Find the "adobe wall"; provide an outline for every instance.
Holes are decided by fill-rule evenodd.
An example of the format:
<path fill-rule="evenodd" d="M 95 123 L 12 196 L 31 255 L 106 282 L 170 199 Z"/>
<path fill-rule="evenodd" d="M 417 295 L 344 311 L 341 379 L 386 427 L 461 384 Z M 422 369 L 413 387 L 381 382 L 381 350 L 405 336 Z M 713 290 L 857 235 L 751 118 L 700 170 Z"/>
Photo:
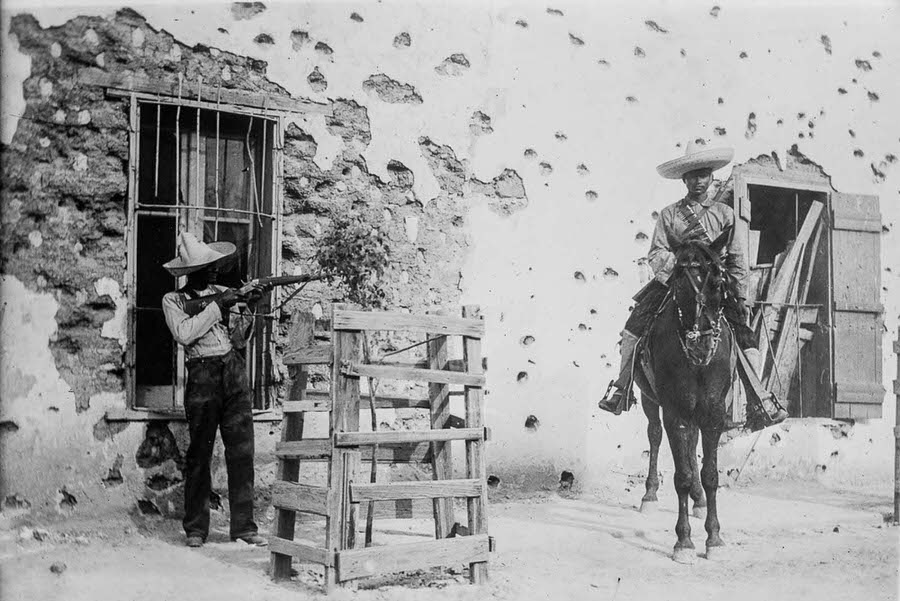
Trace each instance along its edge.
<path fill-rule="evenodd" d="M 232 5 L 153 5 L 125 11 L 109 6 L 90 11 L 3 6 L 3 286 L 1 496 L 46 512 L 119 508 L 177 511 L 179 454 L 186 448 L 182 424 L 105 424 L 105 409 L 123 405 L 125 171 L 127 158 L 127 109 L 98 90 L 74 85 L 76 69 L 87 67 L 159 77 L 178 73 L 224 87 L 277 91 L 334 104 L 334 117 L 297 117 L 286 131 L 284 260 L 286 271 L 304 255 L 332 212 L 352 207 L 387 234 L 393 246 L 390 307 L 419 313 L 438 305 L 480 304 L 489 330 L 483 349 L 489 358 L 487 420 L 494 432 L 488 469 L 510 487 L 555 487 L 563 470 L 574 474 L 576 486 L 602 487 L 621 475 L 641 474 L 647 445 L 640 411 L 617 417 L 600 414 L 595 404 L 616 372 L 617 339 L 634 293 L 651 275 L 643 260 L 657 210 L 681 196 L 681 184 L 658 178 L 654 166 L 677 155 L 691 137 L 735 147 L 737 164 L 765 155 L 792 169 L 792 147 L 830 175 L 836 190 L 881 196 L 885 319 L 885 386 L 896 376 L 891 349 L 900 310 L 897 237 L 900 124 L 892 108 L 900 94 L 896 7 L 889 6 L 756 9 L 744 2 L 721 8 L 702 5 L 592 8 L 585 4 L 448 5 L 315 3 L 302 6 L 239 2 Z M 824 478 L 833 484 L 890 482 L 893 441 L 889 419 L 849 427 L 808 421 L 790 425 L 758 460 L 743 461 L 752 439 L 742 436 L 723 448 L 722 474 L 743 465 L 746 477 Z M 272 472 L 270 450 L 278 428 L 261 423 L 257 429 L 262 479 Z M 295 306 L 323 311 L 335 293 L 311 286 Z M 893 396 L 887 395 L 883 414 L 894 416 Z M 661 470 L 671 471 L 665 450 Z"/>

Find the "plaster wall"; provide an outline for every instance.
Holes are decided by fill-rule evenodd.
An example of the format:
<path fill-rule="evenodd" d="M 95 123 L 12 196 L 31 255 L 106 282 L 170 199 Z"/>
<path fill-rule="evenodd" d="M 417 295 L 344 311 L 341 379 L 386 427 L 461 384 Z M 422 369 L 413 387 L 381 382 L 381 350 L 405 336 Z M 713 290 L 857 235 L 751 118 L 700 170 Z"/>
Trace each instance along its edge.
<path fill-rule="evenodd" d="M 654 223 L 653 213 L 682 195 L 681 183 L 659 179 L 653 167 L 679 154 L 689 138 L 735 147 L 736 163 L 774 153 L 784 162 L 792 146 L 823 168 L 838 191 L 880 195 L 883 224 L 882 257 L 885 315 L 885 387 L 891 390 L 897 364 L 890 351 L 900 312 L 898 239 L 900 126 L 895 110 L 900 93 L 900 15 L 894 3 L 786 3 L 764 7 L 748 2 L 729 2 L 716 9 L 709 3 L 552 3 L 359 3 L 307 3 L 267 3 L 262 10 L 222 3 L 133 6 L 153 28 L 171 33 L 177 40 L 267 61 L 267 77 L 293 94 L 319 100 L 353 101 L 366 108 L 372 140 L 343 139 L 315 118 L 300 126 L 316 140 L 312 162 L 324 171 L 348 148 L 360 153 L 370 174 L 390 182 L 389 161 L 400 161 L 414 175 L 409 195 L 424 207 L 422 214 L 402 216 L 406 242 L 425 231 L 436 237 L 444 226 L 428 210 L 464 197 L 460 268 L 428 277 L 459 293 L 427 301 L 482 305 L 488 328 L 483 351 L 489 357 L 487 419 L 495 434 L 488 454 L 489 469 L 505 481 L 529 486 L 554 485 L 562 469 L 574 472 L 577 484 L 600 487 L 611 474 L 638 474 L 644 469 L 645 423 L 640 411 L 617 417 L 600 414 L 595 405 L 617 370 L 617 340 L 634 292 L 652 275 L 642 261 Z M 883 420 L 855 424 L 845 437 L 831 439 L 831 425 L 807 421 L 779 431 L 782 443 L 756 446 L 754 460 L 743 463 L 753 438 L 738 438 L 725 446 L 722 471 L 743 467 L 746 476 L 823 477 L 819 464 L 854 481 L 888 487 L 892 467 L 894 395 L 886 395 Z M 60 25 L 79 14 L 111 15 L 118 6 L 42 9 L 13 5 L 3 8 L 4 144 L 17 124 L 7 107 L 22 106 L 17 94 L 30 63 L 7 34 L 10 15 L 25 11 L 36 15 L 42 27 Z M 504 169 L 515 172 L 525 190 L 512 201 L 478 187 L 476 182 L 495 182 Z M 53 367 L 37 335 L 33 347 L 20 359 L 42 373 Z M 423 136 L 446 149 L 440 162 L 422 145 Z M 125 446 L 139 439 L 132 424 L 115 442 Z M 445 167 L 455 160 L 463 169 L 464 188 Z M 44 383 L 64 400 L 65 382 Z M 541 421 L 535 430 L 524 427 L 529 414 Z M 49 307 L 41 316 L 48 336 L 51 329 Z M 59 431 L 50 420 L 43 427 L 44 436 Z M 660 463 L 664 473 L 671 470 L 666 450 Z M 14 302 L 31 303 L 27 289 Z M 327 83 L 308 77 L 317 69 Z M 371 79 L 381 73 L 392 81 Z"/>

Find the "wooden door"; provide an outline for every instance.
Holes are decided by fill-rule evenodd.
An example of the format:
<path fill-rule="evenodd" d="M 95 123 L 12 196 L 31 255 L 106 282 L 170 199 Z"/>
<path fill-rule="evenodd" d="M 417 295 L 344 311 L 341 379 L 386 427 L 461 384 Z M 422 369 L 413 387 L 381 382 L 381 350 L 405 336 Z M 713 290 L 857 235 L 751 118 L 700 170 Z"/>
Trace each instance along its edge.
<path fill-rule="evenodd" d="M 834 418 L 880 418 L 885 391 L 882 380 L 882 360 L 883 308 L 880 301 L 881 283 L 880 239 L 882 230 L 877 196 L 831 193 L 832 219 L 832 310 L 834 397 Z"/>

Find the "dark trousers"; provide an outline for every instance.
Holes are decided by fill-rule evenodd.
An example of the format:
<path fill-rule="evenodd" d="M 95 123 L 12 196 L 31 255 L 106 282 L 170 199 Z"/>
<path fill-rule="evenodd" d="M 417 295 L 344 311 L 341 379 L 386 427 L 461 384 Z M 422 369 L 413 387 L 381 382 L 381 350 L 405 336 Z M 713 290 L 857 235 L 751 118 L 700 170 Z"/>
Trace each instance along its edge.
<path fill-rule="evenodd" d="M 637 337 L 641 337 L 660 308 L 669 289 L 661 284 L 657 286 L 650 286 L 635 305 L 625 325 L 625 329 Z M 741 302 L 732 294 L 728 294 L 725 298 L 723 305 L 723 315 L 730 325 L 735 334 L 736 341 L 741 349 L 756 348 L 755 335 L 746 323 L 746 311 Z"/>
<path fill-rule="evenodd" d="M 190 443 L 185 460 L 185 512 L 183 526 L 187 536 L 198 535 L 205 539 L 209 532 L 211 480 L 210 465 L 217 429 L 221 431 L 225 451 L 230 511 L 230 537 L 235 538 L 257 533 L 257 526 L 253 520 L 254 474 L 254 434 L 252 416 L 251 396 L 243 359 L 233 351 L 223 356 L 189 361 L 184 404 L 189 427 Z"/>

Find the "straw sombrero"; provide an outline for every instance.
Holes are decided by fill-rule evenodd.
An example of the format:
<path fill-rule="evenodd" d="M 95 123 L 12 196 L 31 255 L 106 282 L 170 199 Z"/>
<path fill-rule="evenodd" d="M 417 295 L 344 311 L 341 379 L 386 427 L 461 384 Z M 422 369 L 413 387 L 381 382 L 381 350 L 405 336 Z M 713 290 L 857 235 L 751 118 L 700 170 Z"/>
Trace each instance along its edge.
<path fill-rule="evenodd" d="M 714 171 L 727 165 L 733 159 L 734 151 L 730 148 L 713 148 L 707 149 L 691 140 L 687 145 L 684 155 L 661 164 L 656 169 L 662 177 L 669 179 L 681 179 L 686 173 L 695 170 L 708 168 Z"/>
<path fill-rule="evenodd" d="M 189 232 L 182 232 L 179 237 L 177 247 L 177 257 L 162 266 L 176 277 L 188 274 L 199 270 L 217 261 L 228 257 L 234 253 L 236 249 L 235 245 L 229 242 L 212 242 L 208 244 L 198 240 L 194 234 Z"/>

